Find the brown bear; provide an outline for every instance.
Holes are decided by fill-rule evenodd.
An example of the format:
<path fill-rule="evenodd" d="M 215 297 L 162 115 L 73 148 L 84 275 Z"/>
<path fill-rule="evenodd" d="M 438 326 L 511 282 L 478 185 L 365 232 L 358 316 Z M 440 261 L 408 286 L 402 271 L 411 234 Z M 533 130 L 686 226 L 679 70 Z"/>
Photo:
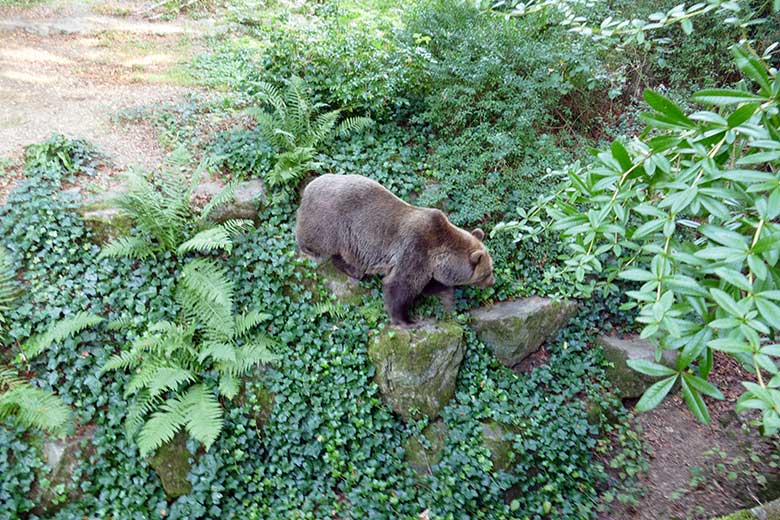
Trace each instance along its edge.
<path fill-rule="evenodd" d="M 490 286 L 494 283 L 492 259 L 482 242 L 485 233 L 479 228 L 470 233 L 452 224 L 440 210 L 413 206 L 400 199 L 380 184 L 363 176 L 326 174 L 317 178 L 305 187 L 297 214 L 296 239 L 300 252 L 321 261 L 331 257 L 333 265 L 354 279 L 361 279 L 367 274 L 384 274 L 383 287 L 385 307 L 394 325 L 410 326 L 409 308 L 419 294 L 438 294 L 446 306 L 451 307 L 455 286 L 470 285 Z"/>

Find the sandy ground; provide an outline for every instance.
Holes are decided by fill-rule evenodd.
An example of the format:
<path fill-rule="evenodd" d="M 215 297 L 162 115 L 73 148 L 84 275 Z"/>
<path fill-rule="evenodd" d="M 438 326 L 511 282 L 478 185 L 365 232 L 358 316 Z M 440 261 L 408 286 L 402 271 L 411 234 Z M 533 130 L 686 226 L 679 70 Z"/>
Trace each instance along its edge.
<path fill-rule="evenodd" d="M 121 2 L 121 17 L 104 14 L 120 10 L 112 4 L 92 2 L 55 2 L 27 9 L 0 7 L 0 158 L 19 159 L 25 145 L 40 141 L 55 133 L 89 140 L 121 170 L 133 165 L 149 168 L 160 164 L 164 152 L 150 126 L 145 124 L 126 125 L 116 122 L 116 114 L 123 110 L 157 105 L 176 100 L 195 89 L 188 84 L 182 65 L 192 54 L 210 27 L 190 21 L 154 22 L 132 15 L 144 7 L 141 3 Z"/>

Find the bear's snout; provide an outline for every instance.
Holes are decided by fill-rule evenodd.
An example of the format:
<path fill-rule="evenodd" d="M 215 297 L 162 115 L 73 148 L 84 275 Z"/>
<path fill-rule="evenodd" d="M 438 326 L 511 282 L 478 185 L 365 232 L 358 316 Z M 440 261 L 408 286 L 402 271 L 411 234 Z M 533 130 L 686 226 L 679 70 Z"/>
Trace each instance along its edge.
<path fill-rule="evenodd" d="M 494 277 L 492 274 L 478 285 L 485 287 L 489 287 L 494 285 L 495 281 Z"/>

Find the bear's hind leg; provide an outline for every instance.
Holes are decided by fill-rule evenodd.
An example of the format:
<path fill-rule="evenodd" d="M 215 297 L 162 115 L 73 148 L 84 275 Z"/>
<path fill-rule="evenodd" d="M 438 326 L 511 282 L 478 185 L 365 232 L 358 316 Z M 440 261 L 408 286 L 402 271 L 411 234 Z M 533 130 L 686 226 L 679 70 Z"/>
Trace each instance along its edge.
<path fill-rule="evenodd" d="M 346 262 L 342 256 L 338 254 L 331 256 L 332 263 L 335 267 L 350 277 L 357 280 L 362 280 L 365 274 L 350 264 Z"/>

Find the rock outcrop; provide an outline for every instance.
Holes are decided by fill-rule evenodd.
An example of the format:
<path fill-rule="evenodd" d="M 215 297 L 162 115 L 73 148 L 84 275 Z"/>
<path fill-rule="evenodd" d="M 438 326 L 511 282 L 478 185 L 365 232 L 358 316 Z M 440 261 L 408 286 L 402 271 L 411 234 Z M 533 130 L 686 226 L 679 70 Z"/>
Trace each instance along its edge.
<path fill-rule="evenodd" d="M 407 329 L 389 327 L 369 343 L 368 354 L 376 369 L 375 378 L 386 404 L 406 420 L 422 416 L 434 419 L 454 394 L 457 375 L 465 350 L 463 329 L 455 322 L 426 322 L 415 328 Z"/>
<path fill-rule="evenodd" d="M 621 397 L 626 398 L 639 398 L 649 386 L 658 381 L 658 379 L 647 376 L 631 369 L 626 362 L 630 360 L 644 359 L 650 361 L 655 361 L 655 346 L 637 337 L 627 337 L 622 339 L 614 336 L 599 336 L 598 343 L 603 349 L 605 359 L 613 365 L 606 369 L 606 376 L 615 388 L 619 390 Z M 674 368 L 677 355 L 677 351 L 665 351 L 660 363 Z"/>
<path fill-rule="evenodd" d="M 488 346 L 502 363 L 509 367 L 513 367 L 529 355 L 539 349 L 542 344 L 551 337 L 573 317 L 576 311 L 576 305 L 572 302 L 554 301 L 546 298 L 532 297 L 523 300 L 502 302 L 489 307 L 479 308 L 471 312 L 472 323 L 479 339 Z"/>

